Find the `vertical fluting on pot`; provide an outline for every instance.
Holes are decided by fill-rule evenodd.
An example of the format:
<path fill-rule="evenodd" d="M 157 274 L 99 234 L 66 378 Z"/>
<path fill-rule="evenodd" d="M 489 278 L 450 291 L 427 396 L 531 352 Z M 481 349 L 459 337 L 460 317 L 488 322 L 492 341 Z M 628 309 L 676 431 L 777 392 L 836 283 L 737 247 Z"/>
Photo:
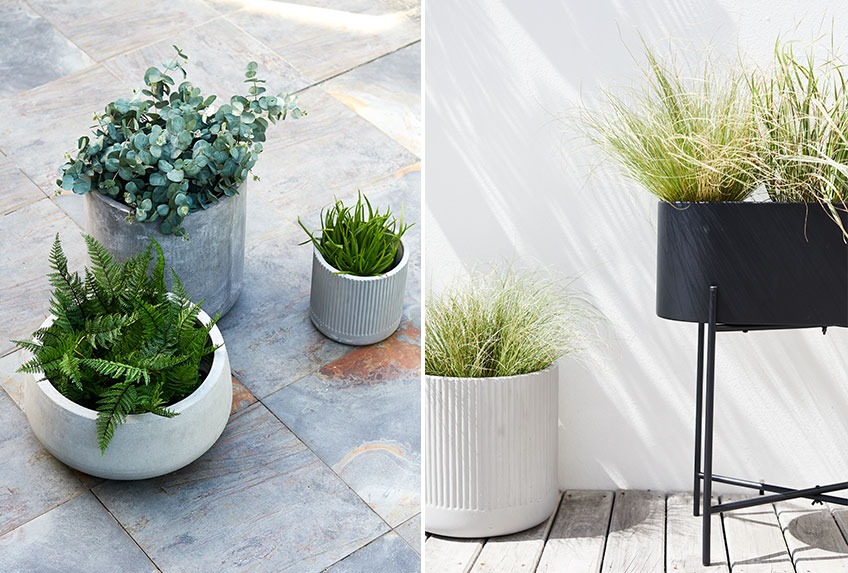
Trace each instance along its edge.
<path fill-rule="evenodd" d="M 361 345 L 373 344 L 390 336 L 399 326 L 403 309 L 403 301 L 406 285 L 409 253 L 401 244 L 399 251 L 399 263 L 388 272 L 382 276 L 364 277 L 338 273 L 336 269 L 329 265 L 317 250 L 313 248 L 313 261 L 310 302 L 310 317 L 317 329 L 330 338 L 344 344 Z"/>
<path fill-rule="evenodd" d="M 484 537 L 507 534 L 526 529 L 544 521 L 555 510 L 558 497 L 557 468 L 557 399 L 558 369 L 554 365 L 544 371 L 519 376 L 498 378 L 456 378 L 425 376 L 425 529 L 432 533 L 461 537 Z"/>
<path fill-rule="evenodd" d="M 223 199 L 206 209 L 189 214 L 183 221 L 188 240 L 178 236 L 161 234 L 156 223 L 128 223 L 126 219 L 131 212 L 131 208 L 97 192 L 91 192 L 86 195 L 85 207 L 88 232 L 106 247 L 116 257 L 123 260 L 143 250 L 152 236 L 162 247 L 168 266 L 176 271 L 193 302 L 203 301 L 202 308 L 212 316 L 225 314 L 238 299 L 243 279 L 246 217 L 246 183 L 243 183 L 238 194 Z M 168 271 L 165 278 L 168 286 L 173 285 Z"/>

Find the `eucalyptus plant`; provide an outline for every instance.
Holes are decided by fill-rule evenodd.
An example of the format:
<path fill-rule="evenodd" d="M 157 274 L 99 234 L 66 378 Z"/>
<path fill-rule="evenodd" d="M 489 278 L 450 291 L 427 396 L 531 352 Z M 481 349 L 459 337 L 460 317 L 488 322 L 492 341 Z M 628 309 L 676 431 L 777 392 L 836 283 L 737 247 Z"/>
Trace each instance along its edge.
<path fill-rule="evenodd" d="M 297 106 L 296 97 L 288 94 L 266 95 L 265 81 L 257 76 L 257 62 L 248 62 L 244 83 L 250 84 L 246 95 L 235 95 L 217 108 L 211 106 L 218 96 L 204 97 L 199 88 L 184 80 L 177 87 L 172 75 L 176 71 L 187 77 L 182 65 L 189 58 L 175 45 L 176 57 L 163 68 L 149 67 L 144 74 L 145 88 L 130 99 L 119 99 L 107 105 L 104 112 L 95 116 L 97 122 L 92 135 L 80 137 L 75 157 L 68 156 L 56 184 L 63 189 L 82 194 L 95 190 L 133 208 L 129 219 L 141 222 L 157 222 L 163 234 L 183 234 L 182 220 L 191 213 L 206 208 L 221 199 L 236 194 L 258 159 L 269 124 L 291 117 L 297 119 L 306 113 Z"/>
<path fill-rule="evenodd" d="M 540 271 L 520 271 L 513 269 L 503 273 L 496 269 L 486 273 L 476 271 L 464 281 L 459 281 L 437 296 L 429 296 L 425 309 L 425 328 L 426 332 L 424 366 L 426 375 L 468 378 L 515 376 L 543 370 L 560 358 L 582 348 L 588 326 L 597 320 L 597 312 L 577 294 L 560 281 Z"/>
<path fill-rule="evenodd" d="M 49 258 L 52 273 L 48 276 L 53 289 L 50 309 L 53 316 L 50 326 L 36 330 L 31 340 L 14 342 L 33 354 L 33 358 L 22 365 L 19 371 L 41 375 L 71 401 L 98 412 L 96 425 L 98 442 L 101 452 L 105 451 L 117 428 L 129 414 L 151 413 L 167 417 L 177 415 L 167 407 L 190 395 L 201 384 L 215 348 L 208 337 L 214 321 L 204 326 L 198 320 L 199 306 L 190 303 L 175 274 L 173 294 L 169 293 L 164 283 L 165 263 L 161 247 L 152 239 L 145 251 L 121 263 L 115 261 L 106 249 L 92 237 L 85 236 L 91 264 L 82 275 L 68 270 L 68 262 L 57 234 Z"/>
<path fill-rule="evenodd" d="M 336 200 L 334 204 L 321 211 L 321 231 L 310 231 L 298 217 L 298 222 L 309 238 L 300 245 L 312 243 L 325 260 L 329 264 L 341 274 L 351 274 L 361 276 L 374 276 L 383 274 L 395 266 L 398 252 L 403 234 L 413 225 L 403 223 L 402 212 L 399 220 L 395 218 L 388 206 L 383 213 L 373 208 L 368 198 L 358 192 L 356 204 L 352 207 L 345 206 L 342 201 Z"/>

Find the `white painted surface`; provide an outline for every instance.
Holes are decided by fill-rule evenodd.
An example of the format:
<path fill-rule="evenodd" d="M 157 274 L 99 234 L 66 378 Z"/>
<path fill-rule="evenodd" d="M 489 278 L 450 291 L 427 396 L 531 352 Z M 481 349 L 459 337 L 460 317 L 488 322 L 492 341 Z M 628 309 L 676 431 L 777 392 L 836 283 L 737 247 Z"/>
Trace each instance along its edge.
<path fill-rule="evenodd" d="M 622 177 L 575 129 L 578 104 L 596 101 L 600 88 L 624 87 L 640 78 L 634 57 L 641 60 L 640 36 L 659 49 L 673 42 L 695 63 L 707 48 L 731 60 L 739 52 L 757 63 L 767 63 L 777 36 L 807 41 L 833 26 L 840 38 L 848 27 L 848 3 L 836 1 L 773 0 L 593 1 L 457 0 L 425 3 L 425 67 L 426 287 L 437 292 L 457 274 L 483 261 L 535 261 L 567 275 L 580 276 L 579 287 L 588 292 L 609 321 L 602 341 L 591 348 L 582 365 L 563 360 L 560 371 L 559 481 L 562 488 L 687 490 L 691 484 L 696 326 L 661 320 L 655 316 L 655 199 Z M 834 330 L 824 337 L 814 331 L 718 335 L 716 472 L 798 486 L 848 479 L 848 458 L 840 451 L 848 436 L 848 331 Z"/>

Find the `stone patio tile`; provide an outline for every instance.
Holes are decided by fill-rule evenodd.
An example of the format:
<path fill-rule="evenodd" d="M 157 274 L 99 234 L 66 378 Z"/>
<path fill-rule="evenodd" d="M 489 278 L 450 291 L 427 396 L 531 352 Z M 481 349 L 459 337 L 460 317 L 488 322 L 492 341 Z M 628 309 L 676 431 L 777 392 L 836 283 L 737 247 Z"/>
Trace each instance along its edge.
<path fill-rule="evenodd" d="M 311 88 L 299 95 L 300 104 L 309 114 L 305 117 L 296 121 L 279 123 L 268 130 L 268 141 L 261 157 L 254 170 L 261 180 L 250 184 L 252 191 L 295 221 L 298 215 L 305 217 L 319 212 L 322 207 L 331 203 L 335 197 L 355 197 L 357 189 L 404 170 L 419 161 L 408 150 L 319 88 Z"/>
<path fill-rule="evenodd" d="M 408 546 L 402 538 L 393 532 L 389 532 L 326 570 L 326 573 L 359 573 L 367 571 L 376 571 L 396 573 L 419 573 L 421 569 L 420 556 Z"/>
<path fill-rule="evenodd" d="M 135 0 L 110 0 L 107 10 L 102 3 L 85 0 L 67 0 L 60 2 L 49 0 L 28 0 L 33 9 L 47 19 L 63 34 L 95 60 L 100 62 L 108 58 L 149 44 L 217 17 L 218 13 L 200 0 L 146 0 L 142 3 Z"/>
<path fill-rule="evenodd" d="M 235 413 L 257 402 L 257 398 L 251 394 L 249 390 L 234 376 L 232 376 L 233 396 L 233 401 L 231 409 L 231 414 Z"/>
<path fill-rule="evenodd" d="M 381 15 L 390 14 L 400 11 L 410 11 L 416 17 L 420 17 L 420 0 L 290 0 L 290 4 L 299 5 L 316 8 L 322 8 L 359 14 Z M 223 14 L 238 10 L 252 5 L 259 6 L 272 3 L 277 0 L 206 0 L 207 3 Z"/>
<path fill-rule="evenodd" d="M 0 391 L 0 460 L 0 536 L 28 522 L 49 510 L 81 494 L 86 489 L 69 469 L 50 455 L 40 444 L 31 431 L 24 415 L 18 407 L 4 391 Z M 3 564 L 6 540 L 0 537 L 0 571 L 10 571 Z"/>
<path fill-rule="evenodd" d="M 45 194 L 19 169 L 14 165 L 13 161 L 4 156 L 0 156 L 0 179 L 3 183 L 3 190 L 0 194 L 0 216 L 6 215 L 31 203 L 44 198 Z"/>
<path fill-rule="evenodd" d="M 162 571 L 223 571 L 228 570 L 321 571 L 387 531 L 386 525 L 334 474 L 261 404 L 255 404 L 234 415 L 217 444 L 199 460 L 179 471 L 161 478 L 132 482 L 107 482 L 92 490 Z"/>
<path fill-rule="evenodd" d="M 395 528 L 395 532 L 405 539 L 410 546 L 420 555 L 422 540 L 421 515 L 420 513 Z"/>
<path fill-rule="evenodd" d="M 154 565 L 90 492 L 86 493 L 44 514 L 15 530 L 0 537 L 0 570 L 8 572 L 20 572 L 115 571 L 117 567 L 123 573 L 138 572 L 142 573 L 158 571 Z"/>
<path fill-rule="evenodd" d="M 57 31 L 49 22 L 38 15 L 21 0 L 11 0 L 0 4 L 0 38 L 4 38 L 0 45 L 0 72 L 5 80 L 0 85 L 0 97 L 10 96 L 44 84 L 92 65 L 93 61 Z"/>
<path fill-rule="evenodd" d="M 262 1 L 248 3 L 240 11 L 229 13 L 226 17 L 273 49 L 314 82 L 321 81 L 415 42 L 421 38 L 420 6 L 356 2 L 349 7 L 360 10 L 355 11 L 333 3 L 321 2 L 307 2 L 299 3 Z M 366 6 L 372 7 L 363 11 Z"/>
<path fill-rule="evenodd" d="M 414 44 L 328 80 L 320 85 L 323 89 L 401 144 L 419 158 L 422 154 L 421 94 L 421 42 Z"/>
<path fill-rule="evenodd" d="M 49 199 L 44 198 L 11 213 L 0 216 L 0 225 L 4 231 L 0 237 L 0 276 L 4 277 L 3 303 L 0 307 L 0 356 L 8 353 L 14 348 L 9 339 L 28 338 L 48 314 L 51 289 L 47 276 L 50 271 L 48 257 L 55 235 L 59 233 L 69 261 L 69 270 L 80 270 L 88 262 L 84 241 L 77 226 Z"/>
<path fill-rule="evenodd" d="M 107 103 L 121 97 L 131 97 L 132 87 L 121 83 L 100 65 L 79 73 L 51 82 L 4 102 L 7 114 L 16 120 L 0 122 L 0 147 L 27 176 L 40 187 L 45 194 L 52 195 L 57 189 L 55 184 L 59 169 L 65 161 L 65 152 L 76 151 L 78 139 L 84 135 L 90 135 L 94 114 L 102 112 Z"/>
<path fill-rule="evenodd" d="M 263 200 L 254 194 L 252 187 L 248 196 L 248 224 L 243 287 L 239 298 L 231 311 L 219 321 L 228 349 L 233 373 L 252 394 L 260 399 L 347 353 L 352 348 L 329 340 L 313 327 L 308 315 L 312 250 L 307 246 L 299 246 L 301 231 L 292 220 L 282 223 L 273 207 L 265 206 Z"/>
<path fill-rule="evenodd" d="M 322 367 L 318 373 L 306 377 L 266 397 L 263 401 L 275 414 L 381 516 L 392 526 L 398 525 L 420 511 L 420 383 L 419 379 L 420 337 L 419 330 L 406 321 L 392 337 L 375 345 L 357 348 L 341 358 Z"/>
<path fill-rule="evenodd" d="M 282 92 L 295 92 L 308 86 L 311 82 L 297 71 L 278 54 L 227 20 L 219 18 L 190 29 L 169 35 L 167 39 L 106 61 L 104 65 L 120 79 L 142 88 L 145 71 L 152 65 L 163 69 L 162 64 L 173 60 L 175 53 L 172 45 L 178 45 L 189 58 L 184 65 L 188 81 L 200 88 L 205 96 L 214 94 L 219 97 L 213 105 L 218 106 L 229 101 L 230 96 L 237 94 L 248 96 L 249 85 L 243 82 L 247 63 L 254 60 L 259 64 L 258 76 L 268 82 L 264 84 L 270 96 Z M 178 70 L 171 73 L 178 86 L 183 80 L 182 74 Z"/>

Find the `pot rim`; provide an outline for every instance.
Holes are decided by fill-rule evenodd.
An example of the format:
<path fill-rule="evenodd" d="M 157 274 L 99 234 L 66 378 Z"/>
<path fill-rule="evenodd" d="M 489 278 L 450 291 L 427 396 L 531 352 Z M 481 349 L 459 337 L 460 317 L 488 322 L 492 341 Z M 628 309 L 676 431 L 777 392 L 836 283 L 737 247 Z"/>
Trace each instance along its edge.
<path fill-rule="evenodd" d="M 210 370 L 201 383 L 192 393 L 181 400 L 167 407 L 171 411 L 178 413 L 184 412 L 203 399 L 211 392 L 217 381 L 222 375 L 227 353 L 222 334 L 215 324 L 209 332 L 209 336 L 213 345 L 219 346 L 214 352 Z M 59 392 L 48 379 L 44 378 L 35 382 L 46 396 L 62 408 L 78 416 L 92 420 L 96 420 L 98 415 L 97 411 L 85 407 L 71 400 Z M 127 416 L 123 424 L 142 423 L 149 420 L 162 418 L 161 416 L 149 412 L 141 414 L 131 414 Z M 208 325 L 212 319 L 206 312 L 201 309 L 198 314 L 198 319 L 203 325 Z M 39 328 L 48 328 L 53 322 L 56 317 L 49 315 Z"/>
<path fill-rule="evenodd" d="M 498 383 L 503 384 L 549 373 L 551 372 L 558 373 L 558 359 L 551 364 L 551 365 L 544 369 L 519 375 L 491 377 L 462 377 L 444 376 L 425 374 L 425 379 L 431 379 L 435 381 L 457 381 L 463 383 L 473 382 L 486 383 Z"/>
<path fill-rule="evenodd" d="M 132 207 L 108 195 L 102 193 L 96 189 L 92 189 L 84 195 L 92 200 L 99 200 L 104 203 L 109 207 L 118 211 L 128 216 L 134 211 Z M 184 219 L 186 219 L 195 213 L 209 210 L 234 197 L 235 196 L 225 196 L 212 203 L 205 209 L 189 213 Z M 237 187 L 239 195 L 246 191 L 247 179 Z M 159 218 L 154 222 L 147 221 L 133 221 L 133 224 L 137 223 L 142 224 L 155 224 L 159 222 Z"/>
<path fill-rule="evenodd" d="M 337 269 L 328 263 L 313 244 L 313 251 L 315 259 L 320 263 L 323 268 L 338 277 L 349 280 L 366 282 L 368 281 L 385 280 L 399 273 L 407 265 L 409 258 L 409 251 L 406 247 L 402 237 L 400 243 L 400 247 L 402 252 L 400 261 L 390 270 L 384 274 L 372 276 L 363 276 L 339 273 L 339 269 Z"/>

